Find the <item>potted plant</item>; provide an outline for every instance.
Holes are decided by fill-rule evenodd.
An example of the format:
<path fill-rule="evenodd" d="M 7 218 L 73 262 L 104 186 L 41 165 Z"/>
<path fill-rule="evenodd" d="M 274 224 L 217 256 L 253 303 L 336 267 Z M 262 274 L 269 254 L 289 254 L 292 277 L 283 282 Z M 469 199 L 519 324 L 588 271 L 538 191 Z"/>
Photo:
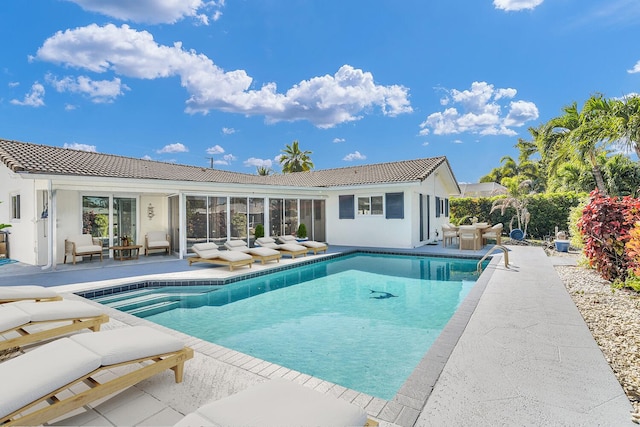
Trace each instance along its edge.
<path fill-rule="evenodd" d="M 306 240 L 307 238 L 307 232 L 305 224 L 301 223 L 298 228 L 297 233 L 296 235 L 299 240 Z"/>
<path fill-rule="evenodd" d="M 264 228 L 263 224 L 257 224 L 255 227 L 255 229 L 254 234 L 256 239 L 259 238 L 264 237 Z"/>

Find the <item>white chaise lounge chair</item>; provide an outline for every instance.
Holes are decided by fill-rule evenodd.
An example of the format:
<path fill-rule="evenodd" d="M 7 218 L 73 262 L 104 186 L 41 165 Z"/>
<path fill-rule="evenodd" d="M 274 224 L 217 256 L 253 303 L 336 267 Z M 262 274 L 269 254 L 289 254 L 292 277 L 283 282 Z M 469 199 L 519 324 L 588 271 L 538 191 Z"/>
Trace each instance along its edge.
<path fill-rule="evenodd" d="M 192 248 L 197 256 L 189 258 L 189 265 L 191 265 L 195 262 L 205 262 L 209 263 L 229 266 L 231 272 L 235 266 L 236 267 L 248 265 L 250 268 L 254 261 L 253 257 L 250 255 L 242 252 L 234 251 L 220 251 L 216 243 L 199 243 L 193 245 Z"/>
<path fill-rule="evenodd" d="M 231 240 L 226 242 L 225 242 L 224 246 L 231 251 L 236 251 L 246 253 L 252 256 L 254 260 L 259 260 L 263 264 L 269 261 L 274 261 L 279 262 L 282 255 L 278 250 L 262 247 L 249 248 L 245 241 L 241 240 Z"/>
<path fill-rule="evenodd" d="M 311 240 L 308 240 L 299 242 L 294 236 L 290 235 L 283 235 L 278 238 L 279 241 L 284 244 L 288 244 L 291 243 L 300 245 L 308 248 L 308 251 L 313 251 L 314 255 L 320 252 L 326 252 L 328 248 L 327 244 Z"/>
<path fill-rule="evenodd" d="M 377 422 L 368 419 L 365 411 L 359 407 L 338 398 L 318 392 L 307 387 L 277 377 L 230 396 L 205 405 L 189 414 L 174 426 L 179 427 L 213 426 L 280 427 L 285 426 L 294 427 L 316 427 L 325 426 L 329 427 L 348 426 L 378 426 Z"/>
<path fill-rule="evenodd" d="M 275 239 L 268 237 L 263 237 L 256 239 L 255 243 L 259 246 L 277 250 L 284 254 L 288 255 L 294 258 L 297 256 L 306 256 L 308 250 L 306 247 L 296 244 L 290 243 L 284 244 L 280 244 L 276 243 Z"/>
<path fill-rule="evenodd" d="M 122 390 L 167 369 L 174 370 L 176 383 L 182 381 L 185 362 L 193 357 L 193 350 L 184 346 L 180 340 L 144 325 L 94 333 L 79 334 L 53 341 L 0 364 L 0 376 L 2 383 L 0 390 L 0 425 L 39 425 L 96 400 Z M 99 377 L 108 369 L 110 374 Z M 88 389 L 81 391 L 82 382 Z M 73 386 L 73 393 L 68 390 Z"/>
<path fill-rule="evenodd" d="M 49 301 L 62 300 L 62 297 L 56 292 L 49 288 L 36 285 L 23 285 L 19 286 L 0 286 L 0 304 L 11 302 L 27 300 L 42 301 Z"/>
<path fill-rule="evenodd" d="M 95 332 L 100 330 L 101 325 L 109 321 L 109 317 L 99 308 L 81 301 L 64 300 L 44 303 L 29 301 L 10 303 L 0 305 L 0 352 L 13 348 L 22 346 L 57 337 L 84 329 L 89 329 Z"/>

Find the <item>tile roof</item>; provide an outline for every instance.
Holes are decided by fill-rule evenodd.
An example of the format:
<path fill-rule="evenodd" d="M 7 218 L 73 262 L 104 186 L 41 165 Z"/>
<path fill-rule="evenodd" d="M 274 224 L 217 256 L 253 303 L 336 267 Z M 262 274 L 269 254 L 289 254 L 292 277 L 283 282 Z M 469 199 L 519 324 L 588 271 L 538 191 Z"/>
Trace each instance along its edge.
<path fill-rule="evenodd" d="M 14 172 L 35 174 L 104 177 L 115 178 L 150 179 L 177 181 L 210 182 L 228 184 L 251 184 L 299 187 L 327 187 L 423 181 L 441 164 L 448 163 L 446 157 L 436 157 L 313 171 L 263 176 L 214 169 L 148 160 L 49 146 L 0 139 L 0 161 Z"/>

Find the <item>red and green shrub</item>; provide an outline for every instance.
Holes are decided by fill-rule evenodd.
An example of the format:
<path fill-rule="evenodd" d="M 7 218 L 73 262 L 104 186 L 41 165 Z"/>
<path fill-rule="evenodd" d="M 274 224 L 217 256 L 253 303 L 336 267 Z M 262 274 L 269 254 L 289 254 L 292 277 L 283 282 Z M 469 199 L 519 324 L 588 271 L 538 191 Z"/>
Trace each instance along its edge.
<path fill-rule="evenodd" d="M 614 282 L 625 282 L 628 277 L 628 272 L 638 267 L 638 260 L 637 251 L 640 247 L 640 231 L 633 231 L 636 223 L 640 221 L 640 200 L 628 196 L 621 198 L 603 196 L 596 190 L 591 193 L 589 202 L 585 207 L 581 218 L 578 223 L 578 228 L 585 241 L 584 252 L 591 266 L 595 268 L 605 279 Z"/>

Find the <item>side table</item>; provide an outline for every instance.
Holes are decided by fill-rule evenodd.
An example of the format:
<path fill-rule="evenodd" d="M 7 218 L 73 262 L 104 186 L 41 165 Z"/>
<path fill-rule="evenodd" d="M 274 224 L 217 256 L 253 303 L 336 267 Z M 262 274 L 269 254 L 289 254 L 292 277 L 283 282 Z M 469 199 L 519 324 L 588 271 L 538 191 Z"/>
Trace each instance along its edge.
<path fill-rule="evenodd" d="M 122 261 L 127 260 L 138 259 L 140 250 L 142 247 L 142 245 L 129 245 L 127 246 L 113 246 L 108 248 L 114 251 L 114 259 Z"/>

